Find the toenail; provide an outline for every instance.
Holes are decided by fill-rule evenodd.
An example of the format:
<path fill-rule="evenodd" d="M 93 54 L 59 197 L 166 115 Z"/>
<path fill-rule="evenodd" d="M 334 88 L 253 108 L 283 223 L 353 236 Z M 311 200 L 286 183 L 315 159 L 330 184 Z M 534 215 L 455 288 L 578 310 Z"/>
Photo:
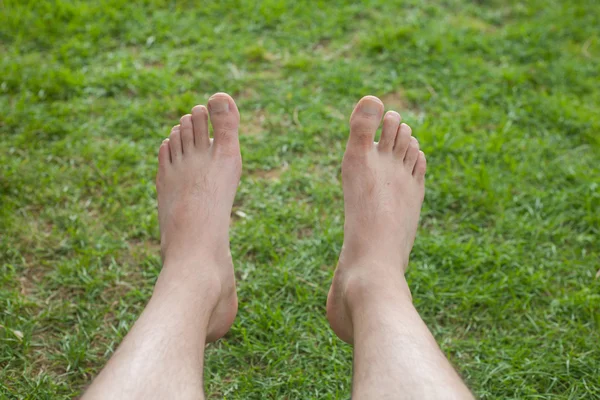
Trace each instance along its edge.
<path fill-rule="evenodd" d="M 192 108 L 192 113 L 200 113 L 204 114 L 205 112 L 206 107 L 202 105 L 197 105 Z"/>
<path fill-rule="evenodd" d="M 373 115 L 378 115 L 380 111 L 381 105 L 381 103 L 373 99 L 365 99 L 362 103 L 360 108 L 360 112 L 364 114 Z"/>
<path fill-rule="evenodd" d="M 219 113 L 220 112 L 225 112 L 229 111 L 229 102 L 227 98 L 219 97 L 212 97 L 214 98 L 209 99 L 209 103 L 210 111 Z"/>

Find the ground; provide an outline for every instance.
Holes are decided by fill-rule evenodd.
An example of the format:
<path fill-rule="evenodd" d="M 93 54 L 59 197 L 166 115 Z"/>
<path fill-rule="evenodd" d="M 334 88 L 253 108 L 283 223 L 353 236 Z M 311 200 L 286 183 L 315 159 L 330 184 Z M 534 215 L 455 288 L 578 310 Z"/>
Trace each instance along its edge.
<path fill-rule="evenodd" d="M 410 124 L 428 158 L 427 193 L 408 278 L 417 307 L 447 355 L 480 399 L 596 398 L 600 396 L 600 162 L 600 38 L 598 28 L 600 3 L 594 0 L 468 1 L 348 1 L 176 2 L 158 1 L 4 1 L 0 7 L 0 398 L 70 399 L 81 392 L 115 349 L 144 306 L 160 268 L 155 182 L 157 148 L 180 116 L 218 90 L 231 93 L 242 111 L 243 176 L 232 214 L 231 237 L 240 297 L 239 315 L 230 333 L 207 350 L 206 387 L 210 398 L 245 399 L 349 398 L 351 379 L 351 348 L 333 336 L 325 318 L 325 298 L 341 246 L 343 218 L 340 166 L 351 108 L 362 95 L 378 95 Z"/>

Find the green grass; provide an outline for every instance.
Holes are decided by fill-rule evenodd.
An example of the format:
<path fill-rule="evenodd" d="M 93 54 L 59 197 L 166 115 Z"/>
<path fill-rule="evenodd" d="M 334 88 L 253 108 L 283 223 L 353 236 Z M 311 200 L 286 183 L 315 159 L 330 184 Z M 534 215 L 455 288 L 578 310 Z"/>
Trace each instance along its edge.
<path fill-rule="evenodd" d="M 600 105 L 600 2 L 594 0 L 370 1 L 367 7 L 347 1 L 180 2 L 152 1 L 49 1 L 3 0 L 0 9 L 0 399 L 68 399 L 80 393 L 105 362 L 144 307 L 160 269 L 154 181 L 157 147 L 181 115 L 216 91 L 227 91 L 236 98 L 242 112 L 244 173 L 234 209 L 247 217 L 235 216 L 231 234 L 241 307 L 231 333 L 207 350 L 206 391 L 213 398 L 242 399 L 349 398 L 351 380 L 351 349 L 332 334 L 324 315 L 326 294 L 342 241 L 343 208 L 339 166 L 347 134 L 347 119 L 354 103 L 364 94 L 377 95 L 404 115 L 428 156 L 427 194 L 408 279 L 418 309 L 443 349 L 480 399 L 572 399 L 600 397 Z"/>

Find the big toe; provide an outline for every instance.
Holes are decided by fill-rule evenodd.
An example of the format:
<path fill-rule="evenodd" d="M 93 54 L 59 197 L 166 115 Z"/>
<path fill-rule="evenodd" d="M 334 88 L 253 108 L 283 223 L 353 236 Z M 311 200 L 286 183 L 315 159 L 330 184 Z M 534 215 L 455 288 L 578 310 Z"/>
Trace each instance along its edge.
<path fill-rule="evenodd" d="M 208 109 L 212 126 L 213 126 L 214 144 L 216 150 L 226 152 L 224 153 L 239 152 L 238 127 L 239 129 L 240 116 L 235 102 L 232 97 L 225 93 L 215 93 L 208 101 Z"/>
<path fill-rule="evenodd" d="M 374 140 L 376 132 L 380 124 L 383 114 L 384 106 L 381 100 L 373 96 L 365 96 L 357 104 L 350 118 L 350 136 L 348 146 L 357 148 L 368 149 L 374 145 Z"/>

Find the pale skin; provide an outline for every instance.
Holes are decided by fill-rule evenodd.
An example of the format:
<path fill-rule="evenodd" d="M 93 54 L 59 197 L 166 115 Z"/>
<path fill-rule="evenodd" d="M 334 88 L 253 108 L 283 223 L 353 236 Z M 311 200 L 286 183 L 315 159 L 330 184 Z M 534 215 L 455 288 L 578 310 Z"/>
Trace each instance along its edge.
<path fill-rule="evenodd" d="M 82 399 L 203 399 L 203 369 L 205 344 L 221 338 L 231 327 L 237 312 L 234 272 L 229 247 L 228 231 L 230 214 L 242 167 L 238 137 L 239 113 L 233 99 L 225 93 L 217 93 L 208 100 L 207 107 L 197 106 L 184 116 L 159 148 L 157 186 L 163 267 L 148 305 L 107 364 L 85 393 Z M 426 162 L 418 143 L 396 112 L 384 113 L 384 103 L 372 96 L 365 96 L 357 105 L 350 119 L 350 135 L 342 164 L 345 211 L 344 243 L 327 301 L 327 317 L 334 332 L 355 348 L 352 399 L 473 399 L 472 395 L 449 363 L 414 307 L 410 291 L 404 276 L 415 237 L 424 193 Z M 383 116 L 382 134 L 378 144 L 373 141 Z M 209 137 L 208 118 L 213 126 L 213 139 Z"/>

